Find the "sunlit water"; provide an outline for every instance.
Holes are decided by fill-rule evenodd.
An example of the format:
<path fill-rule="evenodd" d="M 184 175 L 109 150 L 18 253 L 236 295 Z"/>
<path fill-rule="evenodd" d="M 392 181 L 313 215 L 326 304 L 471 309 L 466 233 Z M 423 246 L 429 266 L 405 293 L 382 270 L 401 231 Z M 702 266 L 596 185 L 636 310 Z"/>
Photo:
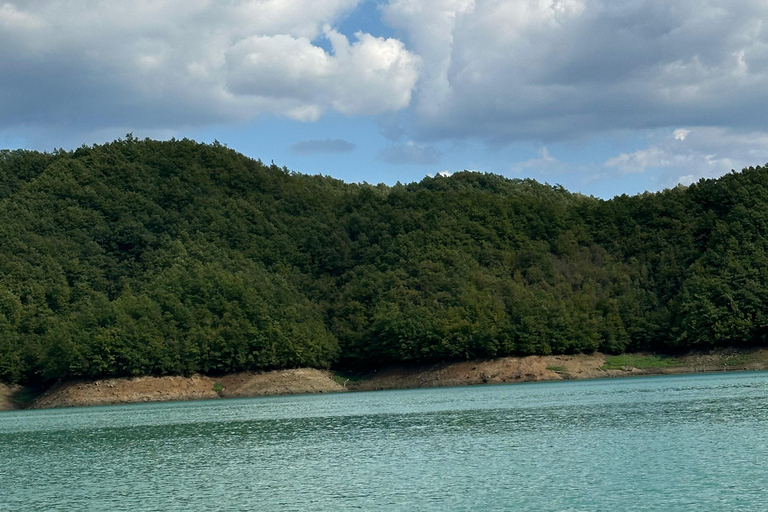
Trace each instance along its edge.
<path fill-rule="evenodd" d="M 452 511 L 516 510 L 541 511 L 768 511 L 768 373 L 738 373 L 469 387 L 10 412 L 0 413 L 0 511 L 132 510 L 392 511 L 397 510 Z"/>

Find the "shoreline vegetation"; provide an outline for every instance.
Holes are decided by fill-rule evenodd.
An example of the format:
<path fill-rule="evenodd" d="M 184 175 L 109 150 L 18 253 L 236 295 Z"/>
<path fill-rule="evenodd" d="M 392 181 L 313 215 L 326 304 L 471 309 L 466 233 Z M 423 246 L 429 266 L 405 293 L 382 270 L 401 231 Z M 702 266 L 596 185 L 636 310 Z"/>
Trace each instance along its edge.
<path fill-rule="evenodd" d="M 347 183 L 326 176 L 302 174 L 244 156 L 219 143 L 200 144 L 190 140 L 140 140 L 130 135 L 111 143 L 45 153 L 22 150 L 0 150 L 0 382 L 14 403 L 42 405 L 77 392 L 109 401 L 223 396 L 501 382 L 674 371 L 677 364 L 696 372 L 708 367 L 652 354 L 721 354 L 730 347 L 768 347 L 768 167 L 755 167 L 663 191 L 603 200 L 531 180 L 467 171 L 406 184 Z M 746 366 L 729 356 L 731 364 L 715 370 Z M 33 390 L 50 390 L 42 399 Z"/>
<path fill-rule="evenodd" d="M 569 355 L 513 357 L 411 366 L 395 366 L 356 375 L 307 368 L 261 372 L 244 372 L 214 377 L 204 375 L 121 378 L 69 381 L 58 383 L 44 391 L 0 384 L 0 410 L 37 409 L 170 401 L 342 392 L 509 383 L 654 375 L 686 374 L 707 372 L 768 370 L 768 349 L 725 349 L 705 353 L 693 352 L 678 356 L 638 353 L 614 356 L 597 353 Z"/>

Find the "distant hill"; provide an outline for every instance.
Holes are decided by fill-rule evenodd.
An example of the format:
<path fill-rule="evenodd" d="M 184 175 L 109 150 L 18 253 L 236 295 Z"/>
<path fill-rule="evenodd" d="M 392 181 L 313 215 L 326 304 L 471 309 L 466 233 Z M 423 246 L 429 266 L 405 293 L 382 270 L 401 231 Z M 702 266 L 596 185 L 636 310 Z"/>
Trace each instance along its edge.
<path fill-rule="evenodd" d="M 21 150 L 0 152 L 0 381 L 44 383 L 64 378 L 208 373 L 304 366 L 368 368 L 394 362 L 416 362 L 513 355 L 638 350 L 677 350 L 743 344 L 766 344 L 768 333 L 768 167 L 759 167 L 659 193 L 602 200 L 531 181 L 467 172 L 396 186 L 347 184 L 328 177 L 304 175 L 248 158 L 219 144 L 207 145 L 188 140 L 157 141 L 128 138 L 108 144 L 49 154 Z"/>

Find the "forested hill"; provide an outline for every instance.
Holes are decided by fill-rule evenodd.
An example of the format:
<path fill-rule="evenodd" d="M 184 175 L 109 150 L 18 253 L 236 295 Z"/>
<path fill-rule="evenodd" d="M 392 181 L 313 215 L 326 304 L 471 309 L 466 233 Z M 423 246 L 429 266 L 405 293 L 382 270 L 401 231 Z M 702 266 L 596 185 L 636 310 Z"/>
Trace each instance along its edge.
<path fill-rule="evenodd" d="M 759 167 L 663 192 L 603 201 L 531 181 L 467 172 L 394 187 L 348 184 L 327 177 L 303 175 L 244 157 L 218 144 L 206 145 L 187 140 L 140 140 L 130 137 L 109 144 L 51 153 L 0 151 L 0 380 L 43 383 L 62 378 L 203 373 L 301 366 L 363 368 L 391 363 L 533 354 L 638 350 L 675 350 L 739 344 L 765 344 L 768 333 L 768 168 Z"/>

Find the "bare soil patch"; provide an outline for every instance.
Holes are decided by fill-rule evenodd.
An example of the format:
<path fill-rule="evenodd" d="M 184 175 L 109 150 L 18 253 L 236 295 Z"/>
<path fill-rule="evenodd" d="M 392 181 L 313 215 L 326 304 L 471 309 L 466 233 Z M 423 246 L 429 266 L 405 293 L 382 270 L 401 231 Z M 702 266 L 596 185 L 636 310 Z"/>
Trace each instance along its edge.
<path fill-rule="evenodd" d="M 627 354 L 623 356 L 606 356 L 602 354 L 514 357 L 417 366 L 394 366 L 351 379 L 334 378 L 333 372 L 308 368 L 262 372 L 246 372 L 216 377 L 198 375 L 190 376 L 144 377 L 90 381 L 73 381 L 57 384 L 36 399 L 31 408 L 67 407 L 142 402 L 170 401 L 275 395 L 394 389 L 575 379 L 742 370 L 768 370 L 768 348 L 748 350 L 729 349 L 706 352 L 694 352 L 673 358 L 651 354 Z M 22 387 L 0 384 L 0 410 L 19 408 L 19 397 L 24 391 Z M 653 366 L 659 360 L 663 365 Z"/>
<path fill-rule="evenodd" d="M 589 378 L 608 375 L 600 369 L 606 360 L 602 354 L 582 355 L 510 357 L 411 367 L 393 367 L 371 373 L 364 379 L 348 385 L 349 389 L 368 390 L 489 384 L 551 380 L 560 380 L 570 378 Z"/>
<path fill-rule="evenodd" d="M 254 373 L 248 372 L 228 375 L 221 378 L 220 382 L 222 386 L 221 397 L 247 397 L 273 395 L 341 392 L 345 391 L 344 387 L 335 381 L 332 372 L 309 368 L 294 369 Z"/>
<path fill-rule="evenodd" d="M 361 379 L 349 383 L 346 387 L 355 390 L 372 390 L 502 383 L 615 377 L 748 370 L 768 370 L 768 349 L 738 350 L 734 348 L 703 353 L 693 352 L 664 361 L 666 366 L 645 366 L 638 368 L 629 364 L 616 369 L 606 369 L 606 357 L 611 358 L 601 353 L 570 355 L 514 357 L 418 366 L 399 366 L 372 372 Z M 654 359 L 659 356 L 641 353 L 628 355 L 630 360 Z"/>
<path fill-rule="evenodd" d="M 72 381 L 55 385 L 35 401 L 31 408 L 70 407 L 126 403 L 214 399 L 222 397 L 244 397 L 291 394 L 318 393 L 344 391 L 343 387 L 334 381 L 330 372 L 313 369 L 295 369 L 256 373 L 242 373 L 227 375 L 220 378 L 198 375 L 187 377 L 175 376 L 153 377 L 120 378 L 91 381 Z"/>
<path fill-rule="evenodd" d="M 218 394 L 213 389 L 214 381 L 208 377 L 196 375 L 191 377 L 172 376 L 160 377 L 117 378 L 92 381 L 71 381 L 55 385 L 34 402 L 31 408 L 74 407 L 126 403 L 205 399 L 218 398 Z"/>

